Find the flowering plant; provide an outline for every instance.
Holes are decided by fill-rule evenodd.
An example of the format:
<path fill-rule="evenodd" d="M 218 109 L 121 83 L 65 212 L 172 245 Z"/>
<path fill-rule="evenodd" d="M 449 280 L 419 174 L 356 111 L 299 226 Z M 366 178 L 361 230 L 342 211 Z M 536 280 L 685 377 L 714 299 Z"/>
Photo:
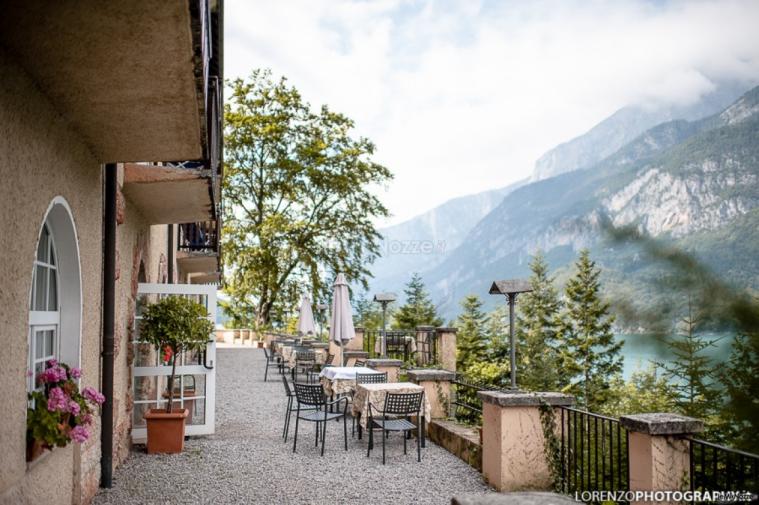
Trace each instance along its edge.
<path fill-rule="evenodd" d="M 27 394 L 30 401 L 27 413 L 27 443 L 32 445 L 36 442 L 44 448 L 63 447 L 72 441 L 79 443 L 86 441 L 89 437 L 95 411 L 105 400 L 104 396 L 92 387 L 86 387 L 80 391 L 76 379 L 80 378 L 82 373 L 79 368 L 71 367 L 54 359 L 47 362 L 45 370 L 37 375 L 35 383 L 43 388 Z"/>

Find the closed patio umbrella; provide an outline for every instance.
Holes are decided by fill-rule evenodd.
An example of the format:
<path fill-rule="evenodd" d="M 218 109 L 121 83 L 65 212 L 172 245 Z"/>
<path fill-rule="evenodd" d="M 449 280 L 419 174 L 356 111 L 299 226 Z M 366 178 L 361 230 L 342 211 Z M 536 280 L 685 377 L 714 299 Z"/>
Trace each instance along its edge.
<path fill-rule="evenodd" d="M 310 334 L 315 335 L 316 333 L 314 318 L 309 297 L 304 294 L 299 312 L 297 331 L 299 335 L 306 335 Z"/>
<path fill-rule="evenodd" d="M 336 278 L 333 287 L 332 311 L 331 316 L 330 335 L 330 339 L 339 344 L 341 349 L 341 366 L 344 366 L 345 361 L 344 354 L 344 344 L 351 340 L 355 337 L 355 331 L 352 318 L 352 310 L 349 298 L 348 284 L 343 273 L 339 273 Z"/>

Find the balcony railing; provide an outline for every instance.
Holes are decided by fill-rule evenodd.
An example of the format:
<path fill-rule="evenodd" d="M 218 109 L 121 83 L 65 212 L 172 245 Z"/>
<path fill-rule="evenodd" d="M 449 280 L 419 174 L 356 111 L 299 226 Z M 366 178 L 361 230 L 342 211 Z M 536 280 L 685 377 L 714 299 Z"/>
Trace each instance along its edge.
<path fill-rule="evenodd" d="M 452 383 L 451 400 L 451 412 L 457 421 L 472 425 L 482 425 L 482 400 L 477 394 L 478 391 L 506 391 L 497 387 L 485 384 L 477 381 L 461 373 L 456 373 L 455 379 Z"/>
<path fill-rule="evenodd" d="M 621 426 L 618 419 L 567 407 L 559 407 L 561 413 L 560 420 L 560 466 L 561 470 L 560 483 L 561 490 L 566 493 L 600 490 L 611 491 L 629 491 L 629 474 L 628 431 Z"/>
<path fill-rule="evenodd" d="M 691 490 L 706 491 L 750 491 L 754 493 L 759 493 L 759 455 L 749 453 L 690 437 L 690 478 Z"/>
<path fill-rule="evenodd" d="M 218 253 L 218 228 L 216 220 L 197 223 L 188 223 L 179 225 L 179 230 L 178 249 L 184 251 L 210 253 Z"/>

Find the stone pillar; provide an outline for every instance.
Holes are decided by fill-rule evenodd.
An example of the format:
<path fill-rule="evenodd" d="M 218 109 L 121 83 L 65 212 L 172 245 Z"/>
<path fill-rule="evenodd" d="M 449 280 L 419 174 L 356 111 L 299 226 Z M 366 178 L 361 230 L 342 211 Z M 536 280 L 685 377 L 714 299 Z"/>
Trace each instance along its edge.
<path fill-rule="evenodd" d="M 482 430 L 482 472 L 486 481 L 500 491 L 543 491 L 553 489 L 553 479 L 549 467 L 549 456 L 545 449 L 545 439 L 541 419 L 541 405 L 558 406 L 570 406 L 574 404 L 573 396 L 557 393 L 538 393 L 481 391 L 477 393 L 483 403 Z M 560 412 L 554 408 L 555 428 L 558 438 L 560 430 Z"/>
<path fill-rule="evenodd" d="M 689 490 L 690 455 L 689 443 L 684 437 L 703 431 L 704 426 L 702 421 L 694 418 L 674 414 L 660 413 L 652 413 L 624 416 L 620 417 L 620 425 L 628 430 L 629 470 L 630 491 L 641 491 Z"/>
<path fill-rule="evenodd" d="M 448 417 L 450 411 L 451 399 L 451 383 L 455 378 L 455 373 L 446 370 L 430 369 L 419 369 L 408 371 L 409 381 L 420 385 L 424 388 L 426 397 L 430 403 L 431 417 L 428 422 L 434 419 L 444 419 Z"/>
<path fill-rule="evenodd" d="M 388 382 L 399 382 L 400 371 L 403 361 L 396 359 L 391 359 L 375 358 L 367 360 L 367 366 L 380 372 L 387 372 L 388 376 Z"/>
<path fill-rule="evenodd" d="M 364 336 L 365 332 L 363 327 L 355 327 L 355 337 L 350 341 L 346 347 L 346 349 L 364 351 Z"/>
<path fill-rule="evenodd" d="M 446 328 L 442 327 L 436 329 L 438 342 L 437 342 L 440 359 L 440 364 L 443 369 L 454 372 L 456 371 L 456 350 L 457 346 L 456 339 L 457 328 Z"/>

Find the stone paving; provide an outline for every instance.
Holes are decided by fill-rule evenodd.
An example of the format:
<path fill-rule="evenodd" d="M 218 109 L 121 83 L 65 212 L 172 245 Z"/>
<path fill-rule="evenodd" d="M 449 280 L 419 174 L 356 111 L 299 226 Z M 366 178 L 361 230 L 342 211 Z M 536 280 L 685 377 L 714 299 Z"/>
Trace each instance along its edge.
<path fill-rule="evenodd" d="M 161 503 L 205 504 L 216 503 L 306 504 L 448 504 L 454 495 L 479 495 L 489 492 L 480 474 L 456 457 L 429 441 L 422 453 L 422 463 L 417 463 L 414 449 L 404 456 L 400 435 L 391 436 L 388 442 L 388 465 L 382 466 L 379 447 L 366 459 L 366 440 L 351 439 L 349 426 L 349 450 L 344 452 L 341 424 L 328 423 L 325 456 L 321 458 L 314 444 L 314 432 L 311 422 L 300 434 L 297 454 L 292 454 L 292 444 L 283 442 L 281 434 L 285 404 L 284 391 L 280 376 L 275 372 L 268 382 L 263 382 L 264 355 L 262 349 L 218 349 L 217 357 L 216 435 L 190 439 L 180 455 L 148 455 L 137 445 L 126 462 L 115 471 L 113 489 L 103 490 L 95 497 L 94 504 Z"/>

